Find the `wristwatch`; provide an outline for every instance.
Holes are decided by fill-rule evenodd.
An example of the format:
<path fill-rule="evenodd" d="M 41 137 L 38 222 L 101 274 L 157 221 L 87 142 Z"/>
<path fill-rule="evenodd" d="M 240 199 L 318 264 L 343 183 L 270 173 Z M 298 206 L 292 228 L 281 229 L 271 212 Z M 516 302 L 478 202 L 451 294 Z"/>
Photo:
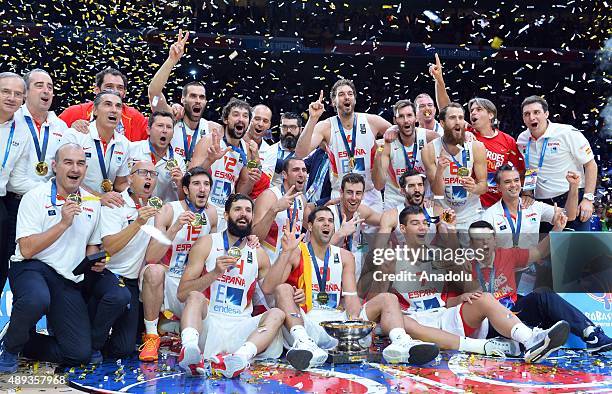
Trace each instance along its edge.
<path fill-rule="evenodd" d="M 595 197 L 593 193 L 585 193 L 583 196 L 583 198 L 589 201 L 593 202 L 595 199 Z"/>

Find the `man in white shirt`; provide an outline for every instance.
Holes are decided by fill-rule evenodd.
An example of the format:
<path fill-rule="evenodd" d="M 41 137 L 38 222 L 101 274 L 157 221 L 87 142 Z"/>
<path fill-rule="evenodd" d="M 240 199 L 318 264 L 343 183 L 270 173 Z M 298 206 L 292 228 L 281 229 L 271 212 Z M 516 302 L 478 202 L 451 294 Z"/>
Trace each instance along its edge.
<path fill-rule="evenodd" d="M 521 106 L 523 121 L 527 128 L 517 137 L 517 144 L 525 159 L 526 169 L 524 191 L 539 200 L 551 204 L 565 205 L 569 189 L 569 185 L 565 175 L 569 171 L 577 173 L 580 177 L 580 196 L 581 200 L 578 207 L 578 219 L 567 225 L 579 231 L 589 231 L 593 207 L 594 195 L 597 178 L 597 165 L 595 161 L 593 152 L 587 139 L 579 130 L 570 125 L 550 122 L 547 101 L 538 96 L 529 96 L 523 102 Z M 549 226 L 543 228 L 544 232 L 550 230 Z"/>
<path fill-rule="evenodd" d="M 302 119 L 298 114 L 291 112 L 286 112 L 281 115 L 280 124 L 280 139 L 278 143 L 273 144 L 264 156 L 263 163 L 263 171 L 271 180 L 269 185 L 279 187 L 282 182 L 282 170 L 284 161 L 293 157 L 296 145 L 302 130 Z"/>
<path fill-rule="evenodd" d="M 152 161 L 158 174 L 156 186 L 153 195 L 161 198 L 164 202 L 175 201 L 184 198 L 181 183 L 186 167 L 183 157 L 175 153 L 171 143 L 174 132 L 174 121 L 171 113 L 155 111 L 151 114 L 148 121 L 148 129 L 149 139 L 147 140 L 130 143 L 129 159 L 130 164 L 139 161 Z"/>
<path fill-rule="evenodd" d="M 31 138 L 28 133 L 26 124 L 20 116 L 14 116 L 23 102 L 26 90 L 25 83 L 21 76 L 10 72 L 1 72 L 0 78 L 0 192 L 0 245 L 0 289 L 4 288 L 8 272 L 8 261 L 14 249 L 14 223 L 15 219 L 11 219 L 11 215 L 7 212 L 11 207 L 12 197 L 7 197 L 7 189 L 9 180 L 17 181 L 17 184 L 25 186 L 14 190 L 20 194 L 24 194 L 27 190 L 27 161 L 30 149 Z"/>
<path fill-rule="evenodd" d="M 113 91 L 103 91 L 94 98 L 94 121 L 89 124 L 89 133 L 83 134 L 71 128 L 66 130 L 60 143 L 72 142 L 81 145 L 85 151 L 87 162 L 87 171 L 82 185 L 92 193 L 101 197 L 101 205 L 112 206 L 121 206 L 124 202 L 120 194 L 127 186 L 129 143 L 126 137 L 116 131 L 116 125 L 119 120 L 122 108 L 122 101 L 120 95 Z"/>
<path fill-rule="evenodd" d="M 65 144 L 58 149 L 52 165 L 56 177 L 28 192 L 22 199 L 18 215 L 17 230 L 17 248 L 12 260 L 9 279 L 14 296 L 10 323 L 2 344 L 0 356 L 0 372 L 13 372 L 17 369 L 19 353 L 31 359 L 76 365 L 88 362 L 91 355 L 91 331 L 87 307 L 82 297 L 79 284 L 83 279 L 83 275 L 74 275 L 73 270 L 86 256 L 99 251 L 100 237 L 99 227 L 100 207 L 99 199 L 80 187 L 86 171 L 86 160 L 83 148 L 75 144 Z M 46 314 L 48 326 L 53 328 L 54 337 L 37 333 L 32 336 L 30 330 L 40 318 Z M 104 269 L 105 259 L 95 263 L 90 269 L 99 272 Z"/>
<path fill-rule="evenodd" d="M 270 128 L 272 115 L 271 109 L 267 106 L 263 104 L 259 104 L 253 107 L 251 120 L 247 132 L 244 137 L 244 141 L 248 144 L 253 140 L 258 146 L 259 157 L 264 158 L 267 156 L 271 147 L 264 139 Z M 261 193 L 269 188 L 271 179 L 269 175 L 263 171 L 265 171 L 266 164 L 262 159 L 262 172 L 264 172 L 258 181 L 254 185 L 248 196 L 255 200 Z"/>
<path fill-rule="evenodd" d="M 85 274 L 85 289 L 87 294 L 92 328 L 92 362 L 99 362 L 102 358 L 102 349 L 107 356 L 121 358 L 129 356 L 134 351 L 138 326 L 139 306 L 138 276 L 143 263 L 150 235 L 140 229 L 144 224 L 152 225 L 158 210 L 146 204 L 155 189 L 158 173 L 152 161 L 139 161 L 134 164 L 128 178 L 130 187 L 121 193 L 125 203 L 122 207 L 102 207 L 100 229 L 103 248 L 110 257 L 106 267 L 101 273 L 93 272 Z M 111 327 L 112 333 L 109 338 Z"/>
<path fill-rule="evenodd" d="M 414 101 L 417 110 L 416 114 L 418 127 L 435 131 L 439 136 L 443 136 L 444 132 L 443 128 L 440 123 L 437 122 L 435 118 L 436 114 L 436 107 L 432 98 L 428 93 L 422 93 L 417 95 Z"/>

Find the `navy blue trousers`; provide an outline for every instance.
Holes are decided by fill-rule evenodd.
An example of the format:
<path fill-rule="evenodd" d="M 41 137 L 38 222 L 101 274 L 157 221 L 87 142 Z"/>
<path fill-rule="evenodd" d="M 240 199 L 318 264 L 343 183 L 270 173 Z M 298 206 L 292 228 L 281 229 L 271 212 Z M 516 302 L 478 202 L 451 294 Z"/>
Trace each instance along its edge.
<path fill-rule="evenodd" d="M 106 268 L 102 273 L 91 272 L 86 274 L 84 285 L 86 296 L 88 300 L 88 309 L 92 327 L 92 349 L 103 351 L 106 356 L 124 358 L 134 352 L 139 319 L 139 295 L 137 279 L 123 279 L 121 287 L 119 278 Z M 109 338 L 109 332 L 112 327 L 112 333 Z"/>
<path fill-rule="evenodd" d="M 28 358 L 70 365 L 78 365 L 89 361 L 91 354 L 91 330 L 87 312 L 87 307 L 81 293 L 80 285 L 64 278 L 48 265 L 38 260 L 26 260 L 22 262 L 12 263 L 8 276 L 13 298 L 12 310 L 8 330 L 4 338 L 5 348 L 12 353 L 21 353 Z M 46 314 L 48 327 L 55 334 L 52 336 L 39 334 L 32 331 L 39 319 Z"/>

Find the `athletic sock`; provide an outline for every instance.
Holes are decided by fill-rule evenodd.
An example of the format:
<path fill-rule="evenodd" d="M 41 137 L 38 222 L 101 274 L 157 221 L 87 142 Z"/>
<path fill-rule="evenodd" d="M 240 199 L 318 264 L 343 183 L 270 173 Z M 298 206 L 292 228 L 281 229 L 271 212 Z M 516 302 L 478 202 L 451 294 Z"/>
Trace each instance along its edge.
<path fill-rule="evenodd" d="M 595 328 L 594 326 L 590 325 L 583 330 L 583 338 L 586 339 L 594 332 Z"/>
<path fill-rule="evenodd" d="M 403 328 L 399 327 L 398 327 L 391 329 L 388 336 L 392 343 L 398 340 L 406 338 L 410 339 L 410 337 Z"/>
<path fill-rule="evenodd" d="M 157 319 L 150 321 L 144 319 L 146 334 L 151 334 L 158 335 L 158 319 L 159 321 L 158 317 Z"/>
<path fill-rule="evenodd" d="M 199 334 L 197 330 L 195 328 L 191 327 L 186 327 L 188 328 L 183 329 L 181 333 L 181 339 L 183 347 L 187 346 L 188 345 L 194 346 L 198 346 L 199 338 Z"/>
<path fill-rule="evenodd" d="M 294 339 L 295 340 L 307 340 L 309 337 L 303 325 L 296 325 L 292 327 L 291 326 L 290 332 Z"/>
<path fill-rule="evenodd" d="M 484 345 L 486 342 L 486 340 L 466 337 L 460 337 L 459 351 L 466 352 L 481 354 L 485 354 Z"/>
<path fill-rule="evenodd" d="M 243 356 L 245 357 L 247 362 L 254 358 L 257 354 L 257 347 L 252 342 L 246 341 L 234 354 L 238 355 Z"/>
<path fill-rule="evenodd" d="M 512 327 L 511 332 L 511 338 L 525 345 L 530 340 L 533 335 L 533 330 L 527 326 L 523 323 L 518 323 Z"/>

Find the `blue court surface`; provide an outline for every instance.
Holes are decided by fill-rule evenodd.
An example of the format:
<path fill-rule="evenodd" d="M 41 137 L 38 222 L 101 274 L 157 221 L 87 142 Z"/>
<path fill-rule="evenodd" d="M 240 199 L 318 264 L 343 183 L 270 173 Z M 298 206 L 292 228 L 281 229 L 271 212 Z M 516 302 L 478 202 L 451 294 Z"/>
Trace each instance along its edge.
<path fill-rule="evenodd" d="M 374 363 L 331 365 L 306 372 L 300 372 L 281 362 L 258 362 L 236 379 L 227 379 L 214 376 L 187 377 L 178 369 L 175 355 L 165 355 L 156 363 L 142 363 L 137 359 L 109 360 L 97 367 L 73 368 L 68 371 L 69 386 L 76 389 L 93 392 L 165 393 L 298 393 L 305 392 L 330 393 L 385 393 L 389 392 L 414 393 L 461 393 L 466 392 L 489 393 L 537 393 L 612 392 L 612 357 L 592 356 L 583 351 L 565 350 L 550 358 L 544 364 L 530 365 L 516 359 L 503 359 L 449 352 L 444 352 L 433 362 L 421 368 L 407 365 L 387 365 Z"/>

